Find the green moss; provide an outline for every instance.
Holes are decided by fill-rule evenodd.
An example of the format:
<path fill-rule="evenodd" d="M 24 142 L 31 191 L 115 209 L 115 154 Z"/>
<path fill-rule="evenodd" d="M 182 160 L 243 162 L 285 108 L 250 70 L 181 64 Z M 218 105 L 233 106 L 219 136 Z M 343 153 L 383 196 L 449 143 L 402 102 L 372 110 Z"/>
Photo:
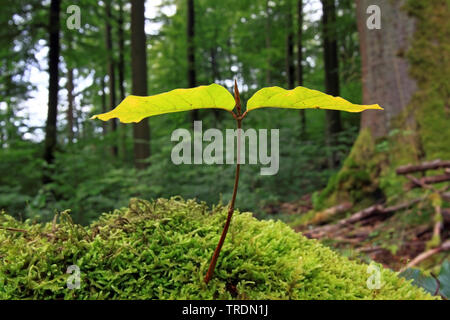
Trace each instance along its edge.
<path fill-rule="evenodd" d="M 152 202 L 132 200 L 129 207 L 104 215 L 89 227 L 83 227 L 72 223 L 67 212 L 60 215 L 59 223 L 43 225 L 19 222 L 6 215 L 0 216 L 0 222 L 3 227 L 0 231 L 0 299 L 214 299 L 428 299 L 432 297 L 391 271 L 380 266 L 382 286 L 379 290 L 369 290 L 366 284 L 368 278 L 367 265 L 347 260 L 316 241 L 307 239 L 280 222 L 256 220 L 250 213 L 236 213 L 217 265 L 215 276 L 208 286 L 202 281 L 226 216 L 226 208 L 219 207 L 208 210 L 207 205 L 173 198 L 169 200 L 162 199 Z M 66 282 L 70 275 L 66 273 L 67 267 L 74 264 L 81 270 L 81 288 L 72 290 L 66 289 Z M 26 230 L 25 232 L 9 231 L 4 227 Z"/>
<path fill-rule="evenodd" d="M 344 201 L 350 201 L 354 203 L 370 203 L 378 194 L 378 181 L 380 166 L 386 156 L 385 154 L 376 150 L 376 144 L 369 130 L 364 128 L 360 133 L 349 155 L 346 159 L 341 170 L 329 180 L 327 187 L 315 198 L 314 207 L 317 211 Z"/>
<path fill-rule="evenodd" d="M 450 117 L 450 84 L 448 80 L 450 72 L 450 44 L 448 40 L 450 36 L 450 21 L 448 17 L 450 10 L 450 2 L 446 0 L 429 1 L 409 0 L 404 9 L 417 20 L 416 30 L 412 44 L 407 56 L 411 64 L 410 73 L 416 79 L 419 89 L 413 98 L 411 104 L 415 111 L 415 117 L 418 124 L 420 139 L 425 159 L 450 159 L 450 149 L 447 142 L 450 141 L 450 132 L 448 124 Z"/>

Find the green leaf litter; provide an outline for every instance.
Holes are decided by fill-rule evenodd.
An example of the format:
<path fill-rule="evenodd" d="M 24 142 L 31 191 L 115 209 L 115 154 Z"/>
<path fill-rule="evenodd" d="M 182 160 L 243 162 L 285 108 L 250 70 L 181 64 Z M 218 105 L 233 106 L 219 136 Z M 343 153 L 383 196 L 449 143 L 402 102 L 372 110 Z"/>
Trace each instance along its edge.
<path fill-rule="evenodd" d="M 305 238 L 283 223 L 270 220 L 262 221 L 253 218 L 251 213 L 235 213 L 214 277 L 207 286 L 203 281 L 210 258 L 219 238 L 226 216 L 226 207 L 218 206 L 208 210 L 207 204 L 176 198 L 161 199 L 151 202 L 135 199 L 131 199 L 129 207 L 103 215 L 88 227 L 73 224 L 68 211 L 58 214 L 52 223 L 34 224 L 29 221 L 20 222 L 4 213 L 0 215 L 0 299 L 435 299 L 432 296 L 390 270 L 381 267 L 381 289 L 368 289 L 367 282 L 369 275 L 366 264 L 348 260 L 316 241 Z M 67 280 L 73 275 L 65 272 L 70 265 L 77 265 L 80 270 L 80 289 L 67 289 Z"/>

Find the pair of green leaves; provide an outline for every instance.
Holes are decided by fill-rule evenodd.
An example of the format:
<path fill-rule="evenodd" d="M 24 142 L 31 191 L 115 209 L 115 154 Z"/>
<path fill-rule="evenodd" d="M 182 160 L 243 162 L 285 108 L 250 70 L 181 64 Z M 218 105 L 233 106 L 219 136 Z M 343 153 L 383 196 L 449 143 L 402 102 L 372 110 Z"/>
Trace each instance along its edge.
<path fill-rule="evenodd" d="M 138 122 L 147 117 L 163 114 L 198 109 L 217 108 L 232 111 L 235 106 L 235 100 L 228 90 L 217 84 L 213 84 L 206 86 L 201 86 L 189 89 L 177 89 L 164 93 L 146 97 L 142 97 L 131 95 L 126 98 L 114 109 L 109 112 L 93 116 L 91 119 L 97 118 L 104 121 L 114 118 L 118 118 L 123 123 Z M 298 87 L 289 91 L 279 87 L 268 87 L 257 91 L 249 100 L 247 106 L 247 111 L 266 107 L 300 109 L 312 108 L 337 110 L 351 112 L 360 112 L 369 109 L 379 109 L 384 110 L 378 105 L 361 105 L 353 104 L 342 98 L 329 95 L 316 90 L 312 90 L 304 87 Z"/>

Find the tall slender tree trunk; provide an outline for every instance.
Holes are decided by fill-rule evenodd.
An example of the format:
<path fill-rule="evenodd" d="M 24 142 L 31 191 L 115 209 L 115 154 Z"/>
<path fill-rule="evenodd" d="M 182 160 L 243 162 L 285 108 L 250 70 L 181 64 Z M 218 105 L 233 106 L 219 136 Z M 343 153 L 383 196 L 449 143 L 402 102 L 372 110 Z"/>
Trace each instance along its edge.
<path fill-rule="evenodd" d="M 5 133 L 6 135 L 5 140 L 10 146 L 13 142 L 17 137 L 16 131 L 14 125 L 14 116 L 15 118 L 14 110 L 11 103 L 11 99 L 9 98 L 5 101 L 6 103 L 6 112 L 5 116 L 6 116 Z M 6 77 L 6 81 L 7 83 L 5 87 L 6 91 L 5 93 L 5 97 L 11 97 L 11 91 L 10 93 L 12 86 L 12 75 L 10 75 Z"/>
<path fill-rule="evenodd" d="M 323 47 L 325 74 L 325 82 L 326 92 L 331 95 L 336 96 L 340 95 L 339 80 L 339 70 L 337 44 L 337 38 L 335 30 L 336 26 L 336 15 L 335 0 L 321 0 L 323 8 L 322 23 Z M 332 110 L 326 110 L 326 137 L 328 148 L 336 144 L 336 135 L 342 130 L 340 112 Z M 332 168 L 336 167 L 338 160 L 334 152 L 330 152 L 329 157 L 329 167 Z"/>
<path fill-rule="evenodd" d="M 112 29 L 111 24 L 112 19 L 111 8 L 111 1 L 105 1 L 106 19 L 106 45 L 108 65 L 108 73 L 109 81 L 108 79 L 109 89 L 109 106 L 112 111 L 116 106 L 116 89 L 115 84 L 116 80 L 115 73 L 115 65 L 113 53 Z M 117 143 L 114 141 L 113 145 L 111 148 L 111 152 L 114 157 L 117 157 L 118 151 Z M 117 129 L 117 120 L 112 118 L 111 123 L 111 131 L 114 133 Z"/>
<path fill-rule="evenodd" d="M 131 49 L 132 71 L 132 94 L 140 96 L 147 96 L 147 66 L 146 45 L 145 22 L 144 12 L 145 12 L 145 0 L 131 0 L 132 7 L 131 10 Z M 139 169 L 145 169 L 148 165 L 143 161 L 150 156 L 150 131 L 148 119 L 145 119 L 133 126 L 134 152 L 135 166 Z"/>
<path fill-rule="evenodd" d="M 297 76 L 298 86 L 303 86 L 303 64 L 302 66 L 303 60 L 303 0 L 297 0 L 297 17 L 298 21 L 297 30 Z M 301 137 L 304 137 L 306 133 L 306 117 L 305 110 L 301 108 L 300 113 L 301 131 L 300 133 Z"/>
<path fill-rule="evenodd" d="M 188 86 L 192 88 L 196 86 L 196 75 L 195 52 L 195 11 L 194 0 L 187 0 L 187 50 L 188 80 Z M 199 119 L 199 114 L 198 110 L 192 110 L 191 113 L 191 120 L 195 121 Z"/>
<path fill-rule="evenodd" d="M 119 6 L 118 29 L 118 35 L 119 53 L 118 70 L 120 101 L 124 100 L 126 95 L 125 90 L 125 69 L 124 46 L 124 23 L 123 0 L 119 0 Z M 120 134 L 120 140 L 119 144 L 120 148 L 120 152 L 122 160 L 125 160 L 126 154 L 126 130 L 127 128 L 125 124 L 121 124 L 119 128 Z"/>
<path fill-rule="evenodd" d="M 82 132 L 81 128 L 80 121 L 82 121 L 82 116 L 80 108 L 76 108 L 74 104 L 74 111 L 73 109 L 74 115 L 74 123 L 76 135 L 75 133 L 74 136 L 75 137 L 79 140 L 82 138 Z"/>
<path fill-rule="evenodd" d="M 101 93 L 101 99 L 102 113 L 106 113 L 107 111 L 106 92 L 105 93 L 106 84 L 105 77 L 106 76 L 102 75 L 100 81 L 102 95 Z M 104 137 L 107 133 L 107 122 L 103 121 L 102 122 L 102 131 Z"/>
<path fill-rule="evenodd" d="M 271 63 L 271 51 L 270 53 L 271 45 L 271 21 L 270 8 L 269 4 L 270 0 L 266 0 L 265 7 L 265 15 L 266 13 L 265 22 L 265 44 L 267 52 L 267 56 L 266 81 L 266 86 L 270 86 L 272 81 L 271 78 L 271 70 L 272 72 Z"/>
<path fill-rule="evenodd" d="M 213 84 L 216 80 L 221 80 L 219 69 L 217 56 L 218 52 L 217 48 L 217 44 L 215 43 L 210 49 L 210 58 L 211 66 L 210 64 L 212 76 L 212 80 Z M 217 109 L 213 109 L 214 116 L 215 120 L 215 124 L 217 127 L 217 122 L 221 117 L 222 113 L 221 110 Z M 217 38 L 217 30 L 215 30 L 215 38 Z"/>
<path fill-rule="evenodd" d="M 74 70 L 73 68 L 69 68 L 68 67 L 66 88 L 68 93 L 68 99 L 67 118 L 68 140 L 70 144 L 72 144 L 74 139 L 74 96 L 73 92 L 74 88 L 74 78 L 73 72 L 74 74 Z"/>
<path fill-rule="evenodd" d="M 57 107 L 58 103 L 59 75 L 60 35 L 59 37 L 60 28 L 60 8 L 61 0 L 51 0 L 50 6 L 49 31 L 49 54 L 48 58 L 49 72 L 49 87 L 48 110 L 45 132 L 44 153 L 44 159 L 48 164 L 52 164 L 54 160 L 54 153 L 57 142 Z M 47 171 L 43 176 L 43 182 L 46 183 L 51 182 L 51 177 Z"/>
<path fill-rule="evenodd" d="M 291 0 L 286 1 L 286 53 L 285 62 L 286 66 L 287 84 L 288 89 L 293 89 L 295 86 L 295 79 L 294 56 L 294 44 L 293 21 L 293 17 L 292 13 Z"/>
<path fill-rule="evenodd" d="M 15 114 L 12 105 L 11 101 L 7 101 L 6 114 L 6 141 L 7 141 L 9 145 L 13 144 L 14 142 L 18 137 L 17 138 L 17 133 L 15 129 L 14 122 Z"/>

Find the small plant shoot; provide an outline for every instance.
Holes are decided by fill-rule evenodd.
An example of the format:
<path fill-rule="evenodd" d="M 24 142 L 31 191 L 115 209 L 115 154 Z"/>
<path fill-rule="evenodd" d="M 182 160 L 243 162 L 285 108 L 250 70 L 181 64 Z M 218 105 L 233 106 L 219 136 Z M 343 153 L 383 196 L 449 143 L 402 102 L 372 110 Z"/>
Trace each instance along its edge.
<path fill-rule="evenodd" d="M 136 123 L 148 117 L 162 114 L 199 109 L 206 109 L 211 108 L 222 109 L 229 112 L 236 121 L 238 129 L 242 129 L 242 121 L 250 111 L 260 108 L 316 109 L 325 109 L 352 112 L 360 112 L 371 109 L 378 110 L 384 110 L 378 104 L 370 105 L 362 105 L 354 104 L 340 97 L 335 97 L 321 92 L 303 87 L 288 90 L 278 87 L 272 87 L 264 88 L 256 92 L 249 100 L 245 111 L 243 110 L 237 85 L 235 80 L 234 93 L 234 99 L 227 89 L 217 84 L 213 84 L 189 89 L 176 89 L 169 92 L 146 97 L 130 95 L 126 98 L 114 109 L 106 113 L 95 115 L 90 119 L 109 120 L 116 117 L 123 123 Z M 239 159 L 236 163 L 235 179 L 232 197 L 229 205 L 227 218 L 218 244 L 214 252 L 204 280 L 207 284 L 212 277 L 222 247 L 226 237 L 233 213 L 239 181 L 240 163 Z M 238 130 L 237 157 L 239 158 L 240 150 L 241 130 Z"/>

